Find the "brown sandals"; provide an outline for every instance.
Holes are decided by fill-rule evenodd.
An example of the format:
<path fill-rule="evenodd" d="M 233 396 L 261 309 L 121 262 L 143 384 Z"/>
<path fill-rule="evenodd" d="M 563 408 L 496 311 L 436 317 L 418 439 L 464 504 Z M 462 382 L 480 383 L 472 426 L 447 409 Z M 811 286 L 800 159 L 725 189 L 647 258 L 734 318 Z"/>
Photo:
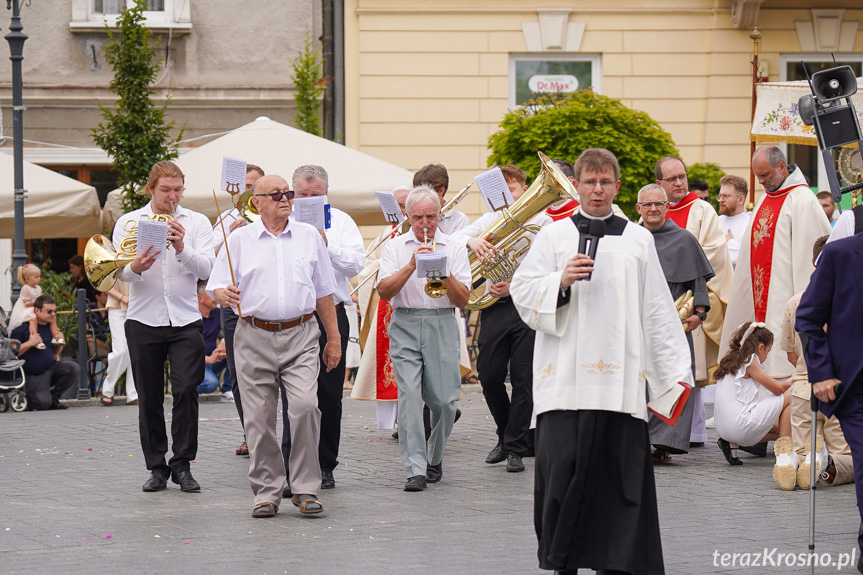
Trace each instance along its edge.
<path fill-rule="evenodd" d="M 304 514 L 317 514 L 323 512 L 323 506 L 313 495 L 306 495 L 294 494 L 291 500 L 294 505 L 299 508 L 300 512 Z"/>

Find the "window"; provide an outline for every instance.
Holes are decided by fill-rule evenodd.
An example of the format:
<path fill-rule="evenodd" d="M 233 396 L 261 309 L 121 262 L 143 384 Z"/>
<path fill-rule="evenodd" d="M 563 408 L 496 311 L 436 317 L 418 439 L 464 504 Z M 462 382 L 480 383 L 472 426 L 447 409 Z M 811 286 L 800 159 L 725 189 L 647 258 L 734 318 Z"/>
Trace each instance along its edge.
<path fill-rule="evenodd" d="M 521 106 L 538 94 L 558 92 L 567 93 L 591 87 L 598 92 L 600 91 L 599 55 L 554 55 L 545 53 L 536 55 L 510 55 L 510 78 L 509 103 L 511 109 Z"/>
<path fill-rule="evenodd" d="M 781 55 L 781 81 L 787 81 L 806 80 L 806 74 L 803 67 L 802 61 L 810 75 L 821 70 L 843 65 L 850 65 L 858 79 L 863 73 L 863 56 L 857 55 L 836 56 L 836 64 L 830 54 L 808 55 Z M 789 163 L 797 164 L 804 175 L 808 177 L 812 187 L 816 187 L 820 190 L 830 190 L 827 174 L 818 146 L 787 144 L 785 148 Z M 843 199 L 843 208 L 850 208 L 850 196 Z M 835 148 L 832 152 L 835 161 L 838 157 L 839 150 Z"/>
<path fill-rule="evenodd" d="M 114 27 L 121 12 L 128 7 L 134 5 L 135 0 L 72 0 L 72 20 L 69 25 L 73 32 L 104 32 L 106 23 L 109 27 Z M 183 35 L 191 30 L 189 5 L 191 0 L 146 0 L 145 17 L 144 25 L 157 31 L 170 29 L 174 35 Z"/>

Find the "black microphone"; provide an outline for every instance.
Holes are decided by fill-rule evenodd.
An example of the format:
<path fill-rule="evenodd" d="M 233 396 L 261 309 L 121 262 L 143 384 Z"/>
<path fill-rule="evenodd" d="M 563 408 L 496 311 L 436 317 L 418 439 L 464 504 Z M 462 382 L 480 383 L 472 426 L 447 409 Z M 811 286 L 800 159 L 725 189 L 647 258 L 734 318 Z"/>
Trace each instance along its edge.
<path fill-rule="evenodd" d="M 578 223 L 578 229 L 580 238 L 579 243 L 578 253 L 587 255 L 595 261 L 599 239 L 605 235 L 606 231 L 606 224 L 603 220 L 589 219 L 585 219 Z M 589 281 L 592 274 L 592 272 L 587 277 L 582 279 Z"/>

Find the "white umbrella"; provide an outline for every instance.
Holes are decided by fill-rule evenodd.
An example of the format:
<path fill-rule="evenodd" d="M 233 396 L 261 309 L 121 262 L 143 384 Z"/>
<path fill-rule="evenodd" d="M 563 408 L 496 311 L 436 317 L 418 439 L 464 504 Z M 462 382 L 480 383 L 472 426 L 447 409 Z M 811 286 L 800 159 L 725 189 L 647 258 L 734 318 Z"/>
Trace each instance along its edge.
<path fill-rule="evenodd" d="M 391 189 L 398 185 L 411 185 L 412 172 L 369 155 L 277 122 L 262 117 L 183 155 L 175 161 L 185 174 L 186 190 L 180 205 L 214 218 L 218 215 L 213 198 L 213 190 L 217 191 L 220 209 L 225 210 L 230 206 L 230 194 L 219 191 L 223 156 L 230 156 L 258 165 L 268 174 L 280 175 L 289 181 L 296 167 L 307 164 L 319 164 L 327 170 L 329 178 L 329 197 L 332 205 L 349 213 L 360 224 L 381 223 L 384 218 L 373 191 Z M 106 208 L 114 222 L 121 214 L 118 191 L 110 193 Z"/>
<path fill-rule="evenodd" d="M 23 165 L 24 188 L 28 191 L 24 201 L 25 237 L 29 239 L 38 238 L 84 237 L 100 232 L 100 206 L 95 188 L 53 171 L 25 161 Z M 14 180 L 13 157 L 5 153 L 0 153 L 0 234 L 0 238 L 14 238 Z"/>

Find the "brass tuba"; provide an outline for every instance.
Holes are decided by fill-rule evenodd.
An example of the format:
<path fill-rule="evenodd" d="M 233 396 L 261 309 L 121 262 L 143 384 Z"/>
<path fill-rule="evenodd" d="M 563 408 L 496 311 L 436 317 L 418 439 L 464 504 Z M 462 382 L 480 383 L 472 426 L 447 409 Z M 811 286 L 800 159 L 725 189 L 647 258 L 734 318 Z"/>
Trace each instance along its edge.
<path fill-rule="evenodd" d="M 120 242 L 119 250 L 115 251 L 111 239 L 104 235 L 98 234 L 91 237 L 86 244 L 84 256 L 84 268 L 88 279 L 95 289 L 101 292 L 106 292 L 114 286 L 120 269 L 133 262 L 137 254 L 137 222 L 133 220 L 128 220 L 123 228 L 130 234 Z M 166 222 L 175 219 L 172 215 L 162 214 L 157 214 L 148 219 L 154 221 Z M 168 240 L 166 248 L 170 246 L 172 242 Z"/>
<path fill-rule="evenodd" d="M 529 188 L 510 206 L 501 210 L 501 214 L 479 237 L 495 245 L 498 251 L 497 255 L 488 262 L 483 262 L 471 251 L 469 255 L 472 280 L 471 292 L 466 307 L 473 310 L 479 310 L 489 307 L 499 299 L 486 292 L 481 294 L 477 293 L 477 289 L 487 281 L 494 283 L 509 281 L 517 270 L 520 257 L 527 252 L 531 244 L 530 234 L 536 234 L 541 226 L 525 223 L 543 211 L 550 205 L 563 199 L 575 199 L 575 190 L 570 181 L 544 153 L 538 152 L 541 162 L 541 171 Z"/>

